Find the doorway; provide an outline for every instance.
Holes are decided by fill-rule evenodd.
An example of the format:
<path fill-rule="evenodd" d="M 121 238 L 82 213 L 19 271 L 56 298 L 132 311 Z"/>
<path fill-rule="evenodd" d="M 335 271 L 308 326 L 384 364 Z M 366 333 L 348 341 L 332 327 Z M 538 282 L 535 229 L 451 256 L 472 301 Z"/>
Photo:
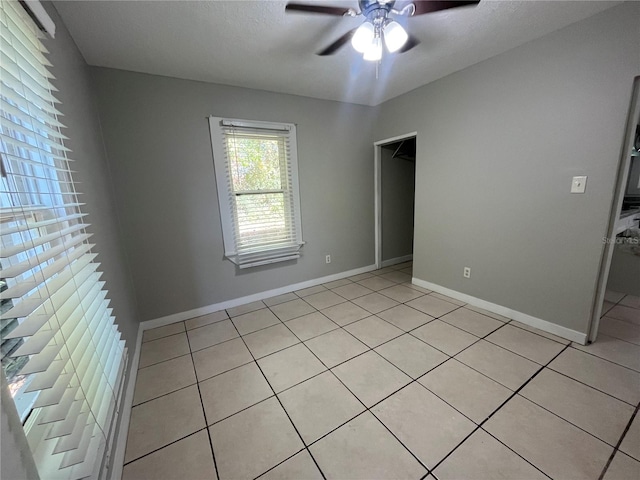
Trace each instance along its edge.
<path fill-rule="evenodd" d="M 626 336 L 620 339 L 636 343 L 640 340 L 640 265 L 640 78 L 636 76 L 618 172 L 615 192 L 598 281 L 588 341 L 595 342 L 599 331 L 615 337 Z M 629 335 L 635 339 L 629 340 Z"/>
<path fill-rule="evenodd" d="M 380 141 L 374 143 L 375 181 L 375 235 L 376 268 L 381 268 L 413 260 L 413 253 L 415 194 L 416 140 L 416 132 L 408 134 Z"/>

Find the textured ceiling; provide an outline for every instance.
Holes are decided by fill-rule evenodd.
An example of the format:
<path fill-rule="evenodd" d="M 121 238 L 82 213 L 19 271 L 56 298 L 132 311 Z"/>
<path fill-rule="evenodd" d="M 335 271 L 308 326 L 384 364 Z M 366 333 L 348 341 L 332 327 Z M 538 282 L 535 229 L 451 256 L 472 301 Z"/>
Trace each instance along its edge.
<path fill-rule="evenodd" d="M 362 18 L 315 16 L 303 14 L 284 14 L 284 1 L 220 1 L 57 1 L 55 5 L 87 62 L 93 65 L 245 87 L 369 105 L 377 104 L 600 12 L 619 3 L 608 1 L 499 1 L 483 0 L 478 7 L 436 13 L 408 19 L 408 30 L 423 43 L 407 53 L 384 58 L 377 80 L 375 64 L 364 61 L 348 44 L 334 56 L 318 57 L 314 53 L 360 23 Z M 321 1 L 315 3 L 356 7 L 357 1 Z"/>

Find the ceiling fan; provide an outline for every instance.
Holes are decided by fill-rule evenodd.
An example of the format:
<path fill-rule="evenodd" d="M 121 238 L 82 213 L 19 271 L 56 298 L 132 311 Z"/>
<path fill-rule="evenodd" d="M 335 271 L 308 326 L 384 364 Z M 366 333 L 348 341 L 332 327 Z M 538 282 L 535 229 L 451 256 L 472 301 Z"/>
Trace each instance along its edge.
<path fill-rule="evenodd" d="M 383 53 L 383 45 L 389 53 L 404 53 L 419 44 L 419 40 L 406 32 L 404 28 L 396 19 L 402 17 L 409 17 L 426 14 L 448 9 L 477 5 L 480 0 L 462 1 L 447 1 L 415 0 L 408 2 L 399 2 L 402 6 L 398 9 L 394 8 L 397 0 L 358 0 L 359 11 L 349 8 L 321 5 L 316 5 L 296 3 L 288 3 L 284 11 L 291 12 L 332 15 L 337 16 L 364 17 L 364 22 L 358 27 L 349 31 L 316 54 L 323 56 L 334 54 L 350 40 L 355 50 L 363 54 L 364 59 L 370 61 L 380 61 Z"/>

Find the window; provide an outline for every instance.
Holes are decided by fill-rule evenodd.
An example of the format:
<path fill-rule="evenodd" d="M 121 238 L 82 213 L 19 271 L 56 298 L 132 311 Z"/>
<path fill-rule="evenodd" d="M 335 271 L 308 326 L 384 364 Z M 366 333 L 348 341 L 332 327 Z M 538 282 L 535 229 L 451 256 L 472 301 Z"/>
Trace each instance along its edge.
<path fill-rule="evenodd" d="M 41 478 L 66 479 L 97 477 L 106 450 L 114 433 L 115 413 L 123 384 L 127 352 L 114 321 L 92 244 L 73 180 L 58 111 L 47 67 L 46 51 L 39 38 L 42 34 L 18 1 L 1 1 L 0 6 L 1 67 L 0 74 L 0 291 L 1 362 L 10 391 L 22 420 L 25 433 Z"/>
<path fill-rule="evenodd" d="M 281 124 L 210 117 L 210 125 L 219 203 L 224 239 L 225 256 L 242 268 L 299 258 L 302 242 L 297 166 L 296 129 L 294 124 Z"/>

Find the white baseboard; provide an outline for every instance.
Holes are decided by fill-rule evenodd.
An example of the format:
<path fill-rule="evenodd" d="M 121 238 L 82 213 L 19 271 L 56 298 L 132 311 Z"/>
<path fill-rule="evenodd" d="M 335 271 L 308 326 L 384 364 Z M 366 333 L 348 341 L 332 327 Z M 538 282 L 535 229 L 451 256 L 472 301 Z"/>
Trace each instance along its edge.
<path fill-rule="evenodd" d="M 197 317 L 260 300 L 303 289 L 368 272 L 376 269 L 375 265 L 370 265 L 356 269 L 302 282 L 230 300 L 162 317 L 141 322 L 142 331 Z"/>
<path fill-rule="evenodd" d="M 394 258 L 382 261 L 381 266 L 383 268 L 410 261 L 414 260 L 413 259 L 413 254 Z"/>
<path fill-rule="evenodd" d="M 254 294 L 187 311 L 174 314 L 159 318 L 141 322 L 138 331 L 135 351 L 133 355 L 132 363 L 123 403 L 118 434 L 110 480 L 120 480 L 122 475 L 129 424 L 140 356 L 143 333 L 146 330 L 204 315 L 225 309 L 268 298 L 334 281 L 368 272 L 376 269 L 376 265 L 371 265 L 352 270 L 290 285 Z"/>
<path fill-rule="evenodd" d="M 140 356 L 143 332 L 142 324 L 139 324 L 138 332 L 136 340 L 136 347 L 133 355 L 129 377 L 124 395 L 119 423 L 119 428 L 113 458 L 113 467 L 110 474 L 110 480 L 121 480 L 123 471 L 127 439 L 135 387 Z"/>
<path fill-rule="evenodd" d="M 411 282 L 419 286 L 456 299 L 472 305 L 517 321 L 527 325 L 575 342 L 585 345 L 587 340 L 587 334 L 561 326 L 551 322 L 496 304 L 429 282 L 414 277 Z"/>

